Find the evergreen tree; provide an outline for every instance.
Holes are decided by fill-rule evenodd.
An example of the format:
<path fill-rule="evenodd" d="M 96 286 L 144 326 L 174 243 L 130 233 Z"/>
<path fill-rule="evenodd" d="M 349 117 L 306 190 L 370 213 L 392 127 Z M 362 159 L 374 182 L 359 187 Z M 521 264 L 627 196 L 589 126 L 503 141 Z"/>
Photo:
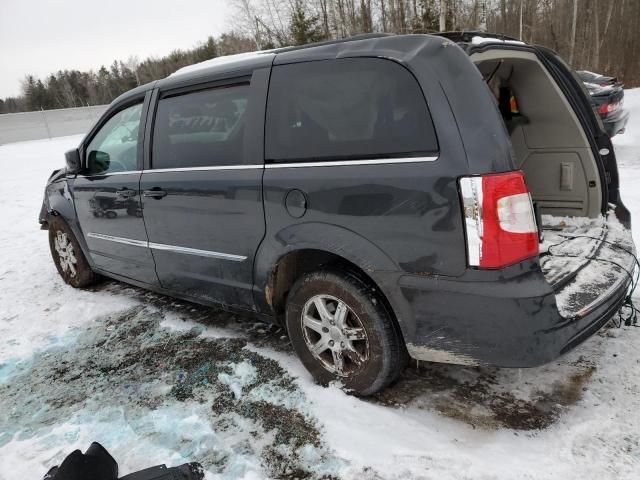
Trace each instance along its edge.
<path fill-rule="evenodd" d="M 294 45 L 302 45 L 320 41 L 324 39 L 324 34 L 317 16 L 309 16 L 303 3 L 302 0 L 295 0 L 292 9 L 290 28 L 290 34 Z"/>
<path fill-rule="evenodd" d="M 21 111 L 62 108 L 107 104 L 121 94 L 137 86 L 165 77 L 182 67 L 214 58 L 220 55 L 227 55 L 255 50 L 255 42 L 250 38 L 231 32 L 216 38 L 210 36 L 191 50 L 175 50 L 168 55 L 161 58 L 150 57 L 141 62 L 132 57 L 126 62 L 116 60 L 109 67 L 101 66 L 97 72 L 91 71 L 83 72 L 76 70 L 62 70 L 50 75 L 44 80 L 37 79 L 32 75 L 27 75 L 22 83 L 22 96 L 15 98 L 6 97 L 0 105 L 0 113 L 11 113 Z"/>
<path fill-rule="evenodd" d="M 31 75 L 27 75 L 24 80 L 22 84 L 23 96 L 24 96 L 26 105 L 29 110 L 36 110 L 40 109 L 36 97 L 36 82 L 35 78 Z"/>
<path fill-rule="evenodd" d="M 213 37 L 209 36 L 206 41 L 194 50 L 192 57 L 193 62 L 196 63 L 215 58 L 218 56 L 218 50 L 217 45 Z"/>

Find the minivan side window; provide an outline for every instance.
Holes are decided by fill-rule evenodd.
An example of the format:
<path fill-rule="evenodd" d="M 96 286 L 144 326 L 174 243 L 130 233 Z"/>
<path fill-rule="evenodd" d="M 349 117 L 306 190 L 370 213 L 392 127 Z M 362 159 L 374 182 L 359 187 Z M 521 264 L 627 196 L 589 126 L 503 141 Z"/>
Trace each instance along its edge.
<path fill-rule="evenodd" d="M 86 148 L 87 170 L 87 175 L 99 175 L 137 170 L 138 135 L 142 110 L 142 102 L 128 107 L 117 112 L 103 125 L 90 142 Z"/>
<path fill-rule="evenodd" d="M 152 146 L 152 169 L 220 166 L 242 164 L 245 117 L 249 95 L 249 85 L 237 85 L 198 91 L 159 99 L 154 126 Z"/>
<path fill-rule="evenodd" d="M 437 153 L 438 146 L 433 124 L 423 93 L 417 81 L 406 68 L 390 60 L 374 58 L 350 58 L 299 63 L 273 67 L 268 96 L 265 135 L 265 158 L 267 162 L 323 161 L 328 160 L 406 157 Z"/>

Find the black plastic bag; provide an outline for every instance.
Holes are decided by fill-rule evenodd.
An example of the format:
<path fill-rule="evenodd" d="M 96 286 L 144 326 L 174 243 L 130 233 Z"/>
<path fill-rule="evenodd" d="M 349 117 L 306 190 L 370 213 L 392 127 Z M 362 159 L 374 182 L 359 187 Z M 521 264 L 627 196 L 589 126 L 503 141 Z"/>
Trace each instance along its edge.
<path fill-rule="evenodd" d="M 60 466 L 55 466 L 48 471 L 43 480 L 118 480 L 118 468 L 118 464 L 103 446 L 94 441 L 84 454 L 79 450 L 75 450 L 64 459 Z M 190 463 L 175 467 L 168 468 L 164 465 L 155 466 L 121 477 L 119 480 L 201 480 L 205 477 L 201 465 L 197 463 Z"/>

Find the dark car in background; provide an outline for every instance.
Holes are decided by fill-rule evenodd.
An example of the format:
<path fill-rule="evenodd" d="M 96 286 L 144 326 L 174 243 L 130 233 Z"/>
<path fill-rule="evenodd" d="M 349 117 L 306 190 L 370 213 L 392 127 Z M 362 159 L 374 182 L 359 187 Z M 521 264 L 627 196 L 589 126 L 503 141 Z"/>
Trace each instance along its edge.
<path fill-rule="evenodd" d="M 528 367 L 545 364 L 576 346 L 609 321 L 625 300 L 634 263 L 629 214 L 620 197 L 615 152 L 574 72 L 552 51 L 520 42 L 481 37 L 413 35 L 372 36 L 218 59 L 184 69 L 160 81 L 138 87 L 115 100 L 77 148 L 67 153 L 67 168 L 52 175 L 47 185 L 39 223 L 48 230 L 52 257 L 62 278 L 73 287 L 87 287 L 102 275 L 173 296 L 250 313 L 285 327 L 297 355 L 320 384 L 337 380 L 356 394 L 373 394 L 396 379 L 409 359 L 470 365 Z M 547 235 L 544 252 L 539 243 L 540 229 Z"/>
<path fill-rule="evenodd" d="M 624 94 L 623 84 L 619 82 L 616 77 L 607 76 L 587 71 L 578 71 L 576 72 L 585 85 L 591 97 L 594 106 L 603 122 L 606 131 L 610 137 L 624 133 L 629 116 L 629 112 L 623 108 Z"/>

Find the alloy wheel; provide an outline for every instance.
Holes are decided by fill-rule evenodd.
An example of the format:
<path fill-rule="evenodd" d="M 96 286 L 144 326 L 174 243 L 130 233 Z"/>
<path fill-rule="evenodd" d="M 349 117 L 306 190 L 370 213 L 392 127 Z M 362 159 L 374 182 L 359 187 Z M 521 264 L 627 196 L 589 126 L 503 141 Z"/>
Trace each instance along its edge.
<path fill-rule="evenodd" d="M 356 314 L 344 301 L 329 295 L 317 295 L 309 299 L 302 311 L 301 320 L 305 343 L 310 352 L 323 366 L 328 371 L 339 376 L 348 377 L 356 372 L 365 365 L 369 357 L 369 343 L 364 326 Z"/>
<path fill-rule="evenodd" d="M 72 277 L 75 277 L 77 272 L 77 259 L 75 255 L 74 249 L 69 237 L 64 231 L 57 231 L 54 241 L 54 247 L 58 255 L 60 267 L 64 273 L 68 274 Z"/>

